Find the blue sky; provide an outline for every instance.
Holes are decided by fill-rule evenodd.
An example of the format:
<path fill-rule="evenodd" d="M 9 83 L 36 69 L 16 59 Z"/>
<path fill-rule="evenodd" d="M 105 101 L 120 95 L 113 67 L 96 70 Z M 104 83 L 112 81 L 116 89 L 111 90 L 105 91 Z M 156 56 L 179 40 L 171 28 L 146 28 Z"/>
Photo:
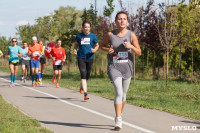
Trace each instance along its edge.
<path fill-rule="evenodd" d="M 75 9 L 82 10 L 85 8 L 89 9 L 91 3 L 95 4 L 94 3 L 95 0 L 0 0 L 0 14 L 1 12 L 0 19 L 0 34 L 1 36 L 12 37 L 16 37 L 16 27 L 19 25 L 23 25 L 28 23 L 33 24 L 34 24 L 36 18 L 41 17 L 53 12 L 61 6 L 73 6 L 77 8 Z M 145 4 L 147 0 L 123 0 L 123 2 L 127 5 L 129 4 L 128 3 L 132 2 L 132 5 L 128 5 L 132 7 L 133 11 Z M 102 15 L 103 9 L 103 8 L 106 4 L 106 0 L 97 0 L 97 5 L 98 15 Z M 118 0 L 114 0 L 115 8 L 115 12 L 119 11 L 120 9 L 119 3 Z M 163 2 L 166 0 L 155 0 L 156 3 Z"/>

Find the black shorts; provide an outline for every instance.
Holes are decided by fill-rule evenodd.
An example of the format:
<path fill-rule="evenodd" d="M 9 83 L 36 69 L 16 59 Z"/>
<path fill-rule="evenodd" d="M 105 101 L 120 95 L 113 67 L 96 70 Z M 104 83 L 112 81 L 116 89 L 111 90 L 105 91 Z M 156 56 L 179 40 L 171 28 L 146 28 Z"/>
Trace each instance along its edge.
<path fill-rule="evenodd" d="M 30 60 L 21 60 L 21 65 L 25 65 L 26 68 L 29 68 L 30 64 Z"/>
<path fill-rule="evenodd" d="M 78 58 L 78 64 L 79 70 L 81 74 L 81 79 L 87 79 L 87 81 L 90 77 L 90 73 L 92 69 L 93 61 L 93 59 L 86 59 Z"/>
<path fill-rule="evenodd" d="M 62 70 L 62 65 L 53 65 L 54 72 L 56 70 Z"/>
<path fill-rule="evenodd" d="M 18 66 L 19 64 L 19 62 L 9 61 L 9 65 L 11 65 L 11 64 L 15 66 Z"/>
<path fill-rule="evenodd" d="M 40 58 L 40 63 L 42 64 L 46 64 L 46 58 Z"/>

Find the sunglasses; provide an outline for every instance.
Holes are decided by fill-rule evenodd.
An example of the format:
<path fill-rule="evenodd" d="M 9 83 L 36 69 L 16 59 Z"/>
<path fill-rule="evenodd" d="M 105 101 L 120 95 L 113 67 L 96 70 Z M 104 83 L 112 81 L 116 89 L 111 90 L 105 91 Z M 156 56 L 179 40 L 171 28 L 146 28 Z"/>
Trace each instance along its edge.
<path fill-rule="evenodd" d="M 18 42 L 16 41 L 11 41 L 14 42 Z"/>

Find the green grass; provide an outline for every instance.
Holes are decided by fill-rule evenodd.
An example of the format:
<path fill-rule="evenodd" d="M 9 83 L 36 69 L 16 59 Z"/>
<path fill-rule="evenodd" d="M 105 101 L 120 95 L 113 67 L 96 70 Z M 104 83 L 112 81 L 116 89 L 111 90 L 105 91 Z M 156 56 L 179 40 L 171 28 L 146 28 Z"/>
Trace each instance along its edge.
<path fill-rule="evenodd" d="M 10 104 L 8 104 L 0 95 L 0 132 L 3 133 L 50 133 L 52 132 L 46 129 L 41 127 L 39 122 L 36 120 L 31 119 L 30 117 L 26 116 L 19 111 Z"/>
<path fill-rule="evenodd" d="M 127 95 L 127 102 L 138 106 L 147 108 L 151 109 L 155 109 L 164 111 L 194 119 L 200 120 L 200 83 L 197 82 L 195 83 L 185 81 L 169 80 L 169 86 L 165 88 L 165 80 L 141 79 L 137 79 L 135 83 L 132 81 L 129 88 Z M 114 90 L 113 86 L 107 76 L 107 74 L 103 74 L 96 76 L 92 74 L 90 79 L 88 83 L 88 92 L 91 93 L 112 99 L 114 98 Z M 66 68 L 64 68 L 60 85 L 71 89 L 79 91 L 80 83 L 80 75 L 78 71 L 73 71 L 68 74 L 67 75 Z M 45 70 L 45 75 L 43 79 L 44 83 L 45 82 L 51 83 L 53 72 L 50 66 L 49 68 Z M 8 68 L 3 69 L 1 67 L 0 69 L 7 72 Z M 21 73 L 20 70 L 19 68 L 19 73 Z"/>

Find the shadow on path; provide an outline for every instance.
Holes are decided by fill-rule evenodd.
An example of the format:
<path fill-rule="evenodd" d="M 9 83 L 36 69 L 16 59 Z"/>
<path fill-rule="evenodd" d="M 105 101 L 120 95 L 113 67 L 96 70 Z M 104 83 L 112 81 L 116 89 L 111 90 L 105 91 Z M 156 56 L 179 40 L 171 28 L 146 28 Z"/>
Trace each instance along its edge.
<path fill-rule="evenodd" d="M 77 127 L 89 128 L 100 129 L 108 129 L 113 130 L 114 126 L 110 125 L 93 125 L 89 124 L 75 123 L 70 123 L 56 122 L 44 121 L 40 121 L 41 123 L 48 124 L 60 125 L 64 126 Z"/>

